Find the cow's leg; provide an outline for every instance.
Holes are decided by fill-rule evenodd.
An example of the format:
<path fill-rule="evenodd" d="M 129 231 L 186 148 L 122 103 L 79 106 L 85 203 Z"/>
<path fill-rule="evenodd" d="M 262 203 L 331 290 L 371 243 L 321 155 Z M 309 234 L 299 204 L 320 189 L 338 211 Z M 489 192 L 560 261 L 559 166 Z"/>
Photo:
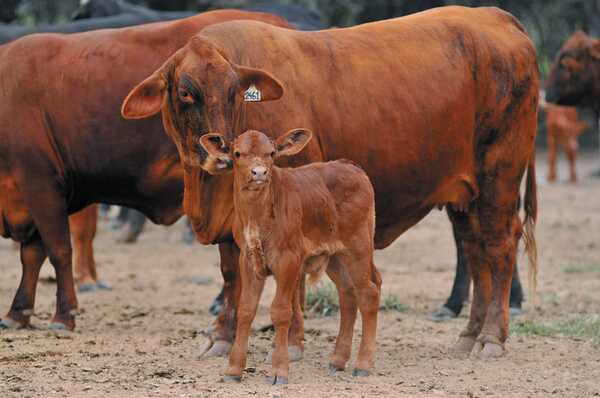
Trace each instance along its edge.
<path fill-rule="evenodd" d="M 557 145 L 554 135 L 551 131 L 548 131 L 547 134 L 548 158 L 548 172 L 547 179 L 550 183 L 556 181 L 557 175 L 556 167 L 557 149 L 556 147 Z"/>
<path fill-rule="evenodd" d="M 46 253 L 42 242 L 37 232 L 34 237 L 28 241 L 21 244 L 20 252 L 22 267 L 22 274 L 21 281 L 10 309 L 8 313 L 4 319 L 0 320 L 0 329 L 5 328 L 21 328 L 30 326 L 30 318 L 34 310 L 35 296 L 38 278 L 41 267 L 46 257 Z"/>
<path fill-rule="evenodd" d="M 229 357 L 229 366 L 225 373 L 224 381 L 240 381 L 242 373 L 246 366 L 248 343 L 251 325 L 255 317 L 261 295 L 264 285 L 264 279 L 259 277 L 255 274 L 254 269 L 248 262 L 244 261 L 242 263 L 243 268 L 238 273 L 241 277 L 241 297 L 237 312 L 238 320 L 236 329 L 236 338 Z"/>
<path fill-rule="evenodd" d="M 355 251 L 347 253 L 341 253 L 337 255 L 340 261 L 345 267 L 354 285 L 358 308 L 361 314 L 362 324 L 362 336 L 355 368 L 353 372 L 353 376 L 364 376 L 368 375 L 374 363 L 376 350 L 377 315 L 380 301 L 381 281 L 381 276 L 373 263 L 372 252 L 367 253 Z"/>
<path fill-rule="evenodd" d="M 238 246 L 233 242 L 225 242 L 219 244 L 220 261 L 222 275 L 224 280 L 223 291 L 223 304 L 221 312 L 217 317 L 207 332 L 209 340 L 200 355 L 213 356 L 225 356 L 229 351 L 233 341 L 236 324 L 236 315 L 237 303 L 239 302 L 240 288 L 239 260 L 240 252 Z"/>
<path fill-rule="evenodd" d="M 275 347 L 272 357 L 273 377 L 272 384 L 287 384 L 289 372 L 289 357 L 288 352 L 289 334 L 293 313 L 293 303 L 294 297 L 297 293 L 300 278 L 302 274 L 301 268 L 302 266 L 300 259 L 293 256 L 289 256 L 281 259 L 280 264 L 272 269 L 277 286 L 275 296 L 271 305 L 271 317 L 275 330 Z"/>
<path fill-rule="evenodd" d="M 577 182 L 576 163 L 577 151 L 578 147 L 577 143 L 576 138 L 570 140 L 566 149 L 566 152 L 569 164 L 570 172 L 570 182 L 575 183 Z"/>
<path fill-rule="evenodd" d="M 347 271 L 345 270 L 336 257 L 332 257 L 327 268 L 327 274 L 335 284 L 339 295 L 340 311 L 340 322 L 338 335 L 336 341 L 335 348 L 330 360 L 329 367 L 330 371 L 343 371 L 351 355 L 353 331 L 358 309 L 355 291 L 353 283 Z"/>
<path fill-rule="evenodd" d="M 75 280 L 81 293 L 95 290 L 98 288 L 108 288 L 105 284 L 98 282 L 98 278 L 96 268 L 93 249 L 93 242 L 96 232 L 98 217 L 98 205 L 92 205 L 69 217 L 69 223 L 73 247 L 73 259 Z"/>
<path fill-rule="evenodd" d="M 443 306 L 439 308 L 431 315 L 430 319 L 437 322 L 445 321 L 449 319 L 457 317 L 460 313 L 463 307 L 464 303 L 468 300 L 471 280 L 470 272 L 462 243 L 457 234 L 456 229 L 453 224 L 453 234 L 455 242 L 457 257 L 455 277 L 452 288 L 451 293 L 446 302 Z"/>

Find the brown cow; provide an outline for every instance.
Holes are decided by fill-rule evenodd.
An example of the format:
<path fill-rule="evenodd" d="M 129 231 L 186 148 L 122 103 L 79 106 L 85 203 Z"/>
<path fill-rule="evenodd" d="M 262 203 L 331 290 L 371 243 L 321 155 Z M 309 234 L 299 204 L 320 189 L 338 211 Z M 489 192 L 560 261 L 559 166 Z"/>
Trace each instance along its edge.
<path fill-rule="evenodd" d="M 165 135 L 159 117 L 140 123 L 127 122 L 120 117 L 119 108 L 122 99 L 134 84 L 159 66 L 191 37 L 207 25 L 235 19 L 255 19 L 283 26 L 289 26 L 280 18 L 269 14 L 227 10 L 204 13 L 178 21 L 164 22 L 122 29 L 111 29 L 67 35 L 55 34 L 38 34 L 25 37 L 0 47 L 0 127 L 0 235 L 21 242 L 22 279 L 8 314 L 0 323 L 0 327 L 24 327 L 29 325 L 40 267 L 47 255 L 55 268 L 57 277 L 57 308 L 50 327 L 74 328 L 77 303 L 73 281 L 68 216 L 92 203 L 103 202 L 128 206 L 144 212 L 155 222 L 170 225 L 182 215 L 183 174 L 176 149 Z"/>
<path fill-rule="evenodd" d="M 212 26 L 202 31 L 127 96 L 121 111 L 126 118 L 145 118 L 162 111 L 164 128 L 176 144 L 184 167 L 184 208 L 201 240 L 210 244 L 231 233 L 233 219 L 232 176 L 212 176 L 202 171 L 207 154 L 198 142 L 206 132 L 223 134 L 230 140 L 249 128 L 267 132 L 273 138 L 295 126 L 307 126 L 315 135 L 303 153 L 288 162 L 292 164 L 347 158 L 359 164 L 368 173 L 376 192 L 376 248 L 384 248 L 435 208 L 446 206 L 465 249 L 474 282 L 474 298 L 469 322 L 456 348 L 485 356 L 501 355 L 508 332 L 508 299 L 518 241 L 523 230 L 518 211 L 520 181 L 526 170 L 525 223 L 532 282 L 536 271 L 534 231 L 537 207 L 534 155 L 539 79 L 534 46 L 521 25 L 513 16 L 496 8 L 443 7 L 399 18 L 340 29 L 304 33 L 255 22 L 237 21 Z"/>
<path fill-rule="evenodd" d="M 241 292 L 235 341 L 230 356 L 226 379 L 239 381 L 245 368 L 250 328 L 256 312 L 266 277 L 272 273 L 276 282 L 276 293 L 271 308 L 271 316 L 275 331 L 275 350 L 272 357 L 273 371 L 273 384 L 287 384 L 289 368 L 288 351 L 288 334 L 292 318 L 292 307 L 303 272 L 308 272 L 315 280 L 326 271 L 336 285 L 340 296 L 341 317 L 340 328 L 330 366 L 334 370 L 343 370 L 350 357 L 353 331 L 358 306 L 362 316 L 362 338 L 354 375 L 366 375 L 373 364 L 375 356 L 377 317 L 380 294 L 381 278 L 373 263 L 375 210 L 373 188 L 366 174 L 358 167 L 347 161 L 316 163 L 293 169 L 274 167 L 274 159 L 294 155 L 302 150 L 310 140 L 312 133 L 303 129 L 294 129 L 282 135 L 274 142 L 261 132 L 247 131 L 230 143 L 219 134 L 205 134 L 199 143 L 207 152 L 206 171 L 213 175 L 221 175 L 233 170 L 233 198 L 234 208 L 233 235 L 241 251 L 240 258 Z"/>
<path fill-rule="evenodd" d="M 557 147 L 560 147 L 566 154 L 569 162 L 570 172 L 570 181 L 574 183 L 577 182 L 576 165 L 577 147 L 578 149 L 577 136 L 580 134 L 588 127 L 586 123 L 578 121 L 577 116 L 577 109 L 573 107 L 554 105 L 548 105 L 545 107 L 546 119 L 546 128 L 548 151 L 548 162 L 549 170 L 547 178 L 550 182 L 556 181 L 556 159 Z"/>
<path fill-rule="evenodd" d="M 579 106 L 592 106 L 596 111 L 600 110 L 600 40 L 592 38 L 582 31 L 577 31 L 566 41 L 559 51 L 549 73 L 546 83 L 546 101 L 560 105 Z"/>

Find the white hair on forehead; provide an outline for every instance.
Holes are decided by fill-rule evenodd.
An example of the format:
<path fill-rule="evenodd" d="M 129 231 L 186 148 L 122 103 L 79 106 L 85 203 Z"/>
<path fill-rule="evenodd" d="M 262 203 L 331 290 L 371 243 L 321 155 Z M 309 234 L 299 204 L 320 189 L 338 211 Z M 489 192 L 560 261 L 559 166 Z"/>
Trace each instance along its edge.
<path fill-rule="evenodd" d="M 88 4 L 90 0 L 80 0 L 80 5 L 83 6 L 87 5 Z"/>

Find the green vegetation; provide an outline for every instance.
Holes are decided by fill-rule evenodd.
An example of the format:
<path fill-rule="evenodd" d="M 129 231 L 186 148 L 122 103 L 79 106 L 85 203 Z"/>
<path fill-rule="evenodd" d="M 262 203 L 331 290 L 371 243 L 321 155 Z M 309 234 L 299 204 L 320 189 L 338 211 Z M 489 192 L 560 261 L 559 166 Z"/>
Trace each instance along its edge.
<path fill-rule="evenodd" d="M 514 323 L 511 327 L 511 332 L 518 335 L 530 335 L 546 337 L 554 337 L 558 336 L 581 340 L 589 340 L 595 347 L 600 347 L 600 318 L 596 317 L 579 317 L 563 321 L 547 324 L 536 323 L 531 321 L 523 321 Z"/>
<path fill-rule="evenodd" d="M 306 297 L 305 312 L 314 316 L 330 316 L 339 311 L 339 300 L 337 290 L 334 284 L 328 281 L 326 282 L 323 281 L 314 286 L 309 286 L 307 290 Z"/>
<path fill-rule="evenodd" d="M 561 268 L 562 272 L 569 274 L 590 273 L 600 273 L 600 264 L 594 263 L 573 263 L 565 265 Z"/>

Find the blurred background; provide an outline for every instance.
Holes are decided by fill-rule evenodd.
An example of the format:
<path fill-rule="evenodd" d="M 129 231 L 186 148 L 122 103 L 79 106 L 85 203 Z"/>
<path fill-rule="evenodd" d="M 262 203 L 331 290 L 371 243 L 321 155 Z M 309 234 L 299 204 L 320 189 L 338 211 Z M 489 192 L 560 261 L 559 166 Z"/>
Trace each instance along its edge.
<path fill-rule="evenodd" d="M 83 0 L 1 0 L 0 11 L 0 22 L 11 25 L 0 25 L 0 40 L 2 29 L 9 30 L 16 27 L 34 29 L 46 25 L 66 24 L 74 20 L 111 17 L 128 13 L 146 19 L 138 22 L 134 19 L 114 20 L 117 26 L 183 17 L 190 13 L 222 8 L 241 8 L 272 12 L 285 17 L 301 29 L 318 29 L 336 26 L 343 27 L 361 23 L 400 16 L 443 5 L 497 6 L 514 14 L 525 25 L 537 48 L 539 65 L 542 78 L 546 77 L 552 60 L 566 38 L 579 28 L 595 37 L 600 36 L 600 0 L 314 0 Z M 580 145 L 584 148 L 598 148 L 598 134 L 591 133 L 598 130 L 597 117 L 591 110 L 579 109 L 579 116 L 589 125 L 588 133 L 580 136 Z M 539 146 L 544 146 L 544 123 L 540 123 L 541 130 L 538 139 Z M 20 35 L 28 31 L 20 30 Z M 543 121 L 543 111 L 540 116 Z"/>

